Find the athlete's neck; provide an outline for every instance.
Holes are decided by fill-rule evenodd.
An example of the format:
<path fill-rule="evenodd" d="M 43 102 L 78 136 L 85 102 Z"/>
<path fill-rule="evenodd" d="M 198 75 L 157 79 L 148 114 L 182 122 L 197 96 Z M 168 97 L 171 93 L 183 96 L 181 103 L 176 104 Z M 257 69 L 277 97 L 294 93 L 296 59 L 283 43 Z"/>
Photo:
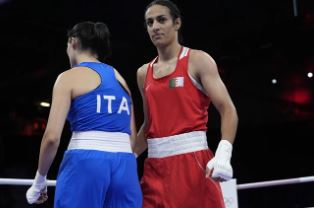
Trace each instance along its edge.
<path fill-rule="evenodd" d="M 73 62 L 72 64 L 71 62 L 71 66 L 73 66 L 83 62 L 101 62 L 94 56 L 92 56 L 88 54 L 81 54 L 77 55 L 77 56 Z"/>
<path fill-rule="evenodd" d="M 165 47 L 159 48 L 157 48 L 158 54 L 158 61 L 162 62 L 166 62 L 178 57 L 178 55 L 180 51 L 182 46 L 177 42 L 176 42 L 173 44 L 169 45 Z"/>

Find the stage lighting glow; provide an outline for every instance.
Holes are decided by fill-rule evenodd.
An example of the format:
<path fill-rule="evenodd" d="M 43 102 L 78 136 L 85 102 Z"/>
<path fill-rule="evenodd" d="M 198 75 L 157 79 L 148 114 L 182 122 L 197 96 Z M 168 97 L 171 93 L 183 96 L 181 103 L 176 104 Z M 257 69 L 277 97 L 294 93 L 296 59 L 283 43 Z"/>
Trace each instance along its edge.
<path fill-rule="evenodd" d="M 50 103 L 46 102 L 40 102 L 40 106 L 43 107 L 48 107 L 46 108 L 50 107 Z"/>

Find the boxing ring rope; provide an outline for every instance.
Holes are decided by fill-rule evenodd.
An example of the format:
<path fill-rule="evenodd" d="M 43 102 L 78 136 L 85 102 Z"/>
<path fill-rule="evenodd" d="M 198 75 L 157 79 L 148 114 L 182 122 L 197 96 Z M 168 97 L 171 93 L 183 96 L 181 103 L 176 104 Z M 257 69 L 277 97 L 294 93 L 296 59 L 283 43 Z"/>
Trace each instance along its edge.
<path fill-rule="evenodd" d="M 33 182 L 33 179 L 24 179 L 8 178 L 0 178 L 0 185 L 16 185 L 27 186 L 31 186 Z M 55 186 L 56 184 L 56 180 L 47 180 L 47 186 Z"/>
<path fill-rule="evenodd" d="M 237 187 L 238 190 L 242 190 L 249 189 L 266 187 L 283 185 L 296 184 L 312 182 L 314 182 L 314 176 L 307 176 L 305 177 L 301 177 L 286 179 L 257 182 L 238 184 Z M 32 179 L 25 179 L 5 178 L 0 178 L 0 185 L 14 185 L 31 186 L 33 181 Z M 47 185 L 50 186 L 55 186 L 56 184 L 56 180 L 47 180 Z"/>
<path fill-rule="evenodd" d="M 314 182 L 314 176 L 309 176 L 305 177 L 302 177 L 286 179 L 276 180 L 265 181 L 259 182 L 255 182 L 242 184 L 238 184 L 237 187 L 238 190 L 250 189 L 254 188 L 258 188 L 274 186 L 282 185 L 297 184 L 303 183 Z"/>

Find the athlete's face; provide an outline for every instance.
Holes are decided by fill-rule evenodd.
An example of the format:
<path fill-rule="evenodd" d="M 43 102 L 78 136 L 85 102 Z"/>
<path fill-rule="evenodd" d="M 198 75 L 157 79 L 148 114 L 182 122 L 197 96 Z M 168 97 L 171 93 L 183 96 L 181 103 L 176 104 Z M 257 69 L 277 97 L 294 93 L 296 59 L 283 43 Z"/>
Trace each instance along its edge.
<path fill-rule="evenodd" d="M 178 31 L 181 25 L 181 21 L 178 17 L 174 22 L 170 14 L 170 10 L 166 7 L 161 5 L 154 5 L 147 9 L 147 10 L 145 14 L 145 20 L 148 34 L 149 34 L 151 40 L 156 47 L 160 47 L 170 45 L 173 41 L 177 41 L 178 37 Z"/>

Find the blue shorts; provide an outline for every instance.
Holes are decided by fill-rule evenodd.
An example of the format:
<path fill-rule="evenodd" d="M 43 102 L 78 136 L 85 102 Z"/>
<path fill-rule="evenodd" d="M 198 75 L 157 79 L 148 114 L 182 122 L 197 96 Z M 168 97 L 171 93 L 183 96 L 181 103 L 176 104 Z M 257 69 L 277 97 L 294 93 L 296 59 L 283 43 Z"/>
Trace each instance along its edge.
<path fill-rule="evenodd" d="M 142 194 L 137 173 L 137 166 L 136 159 L 132 153 L 116 153 L 91 150 L 69 150 L 65 152 L 63 160 L 61 164 L 57 179 L 54 203 L 54 208 L 142 208 Z"/>

